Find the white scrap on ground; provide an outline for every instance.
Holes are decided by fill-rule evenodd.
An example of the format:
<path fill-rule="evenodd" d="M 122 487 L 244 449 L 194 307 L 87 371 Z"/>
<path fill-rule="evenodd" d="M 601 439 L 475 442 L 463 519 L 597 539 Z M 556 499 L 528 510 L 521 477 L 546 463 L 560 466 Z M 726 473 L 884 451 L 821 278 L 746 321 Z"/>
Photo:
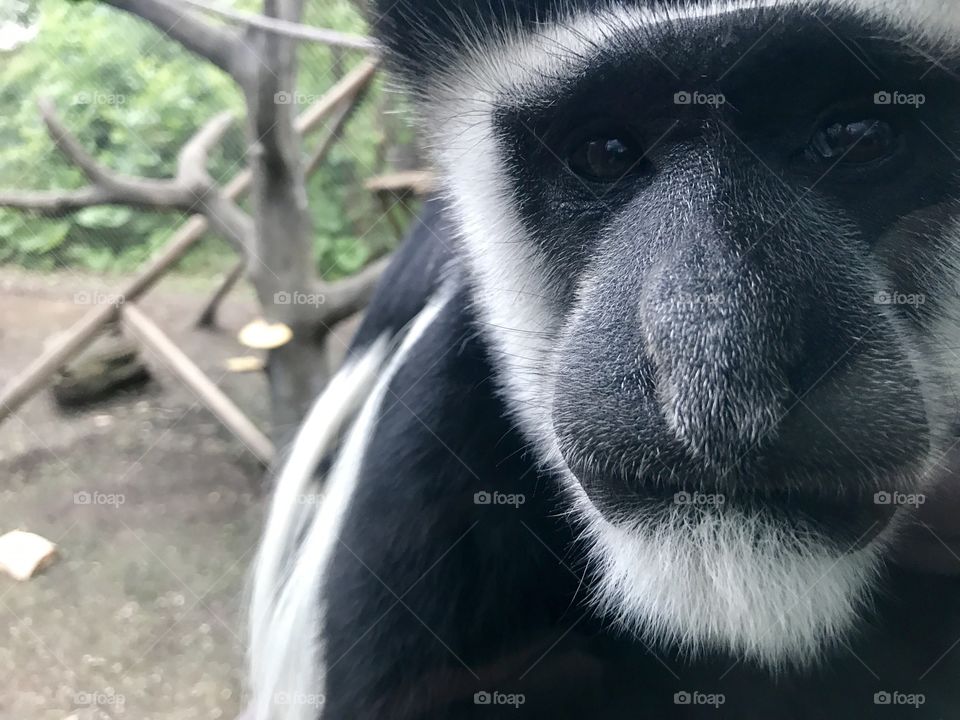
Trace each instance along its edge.
<path fill-rule="evenodd" d="M 32 533 L 19 530 L 15 530 L 0 536 L 0 570 L 21 581 L 27 580 L 51 563 L 57 553 L 56 545 L 42 536 Z"/>

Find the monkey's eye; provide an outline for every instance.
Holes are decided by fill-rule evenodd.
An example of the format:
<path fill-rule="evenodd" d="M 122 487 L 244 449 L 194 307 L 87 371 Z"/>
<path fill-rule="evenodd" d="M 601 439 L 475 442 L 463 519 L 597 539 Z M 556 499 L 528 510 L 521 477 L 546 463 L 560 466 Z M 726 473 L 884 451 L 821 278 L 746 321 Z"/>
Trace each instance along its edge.
<path fill-rule="evenodd" d="M 589 180 L 600 182 L 614 182 L 644 166 L 644 154 L 640 146 L 629 133 L 621 133 L 599 132 L 573 142 L 567 154 L 567 165 L 576 175 Z"/>
<path fill-rule="evenodd" d="M 820 130 L 812 139 L 812 149 L 820 157 L 829 161 L 839 161 L 851 164 L 867 164 L 886 158 L 897 149 L 897 135 L 890 124 L 879 120 L 869 119 L 855 122 L 838 122 Z"/>

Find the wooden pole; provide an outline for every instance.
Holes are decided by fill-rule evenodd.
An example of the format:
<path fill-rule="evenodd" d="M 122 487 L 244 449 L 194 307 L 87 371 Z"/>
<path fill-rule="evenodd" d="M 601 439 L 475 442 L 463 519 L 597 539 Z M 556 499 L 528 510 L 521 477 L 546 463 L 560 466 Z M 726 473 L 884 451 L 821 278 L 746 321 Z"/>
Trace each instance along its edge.
<path fill-rule="evenodd" d="M 249 419 L 204 373 L 192 360 L 144 314 L 132 302 L 122 306 L 121 317 L 125 330 L 162 358 L 166 366 L 190 388 L 210 411 L 249 448 L 265 466 L 270 466 L 275 453 L 272 443 Z"/>
<path fill-rule="evenodd" d="M 102 305 L 91 310 L 71 327 L 22 372 L 12 379 L 0 394 L 0 423 L 11 416 L 34 394 L 47 384 L 50 378 L 75 355 L 91 343 L 107 324 L 117 317 L 117 307 L 113 305 Z M 140 274 L 126 285 L 119 294 L 119 301 L 126 303 L 134 301 L 155 284 L 170 266 L 183 257 L 207 229 L 207 221 L 199 216 L 192 216 L 176 233 L 173 240 L 148 265 Z M 240 173 L 246 176 L 249 183 L 249 173 Z"/>
<path fill-rule="evenodd" d="M 117 308 L 111 305 L 103 305 L 91 310 L 70 328 L 38 358 L 8 383 L 0 393 L 0 423 L 12 416 L 27 400 L 46 385 L 51 377 L 75 355 L 91 343 L 105 326 L 117 316 Z M 124 303 L 132 303 L 155 285 L 176 262 L 180 260 L 207 231 L 209 222 L 203 217 L 195 214 L 175 234 L 159 255 L 155 256 L 139 274 L 122 287 L 118 294 Z M 296 119 L 295 128 L 300 134 L 308 134 L 318 127 L 343 99 L 365 87 L 376 71 L 379 61 L 370 58 L 360 64 Z M 250 188 L 253 173 L 246 169 L 234 177 L 223 190 L 229 199 L 235 200 Z"/>
<path fill-rule="evenodd" d="M 224 278 L 201 312 L 196 322 L 196 327 L 208 329 L 216 326 L 216 316 L 220 305 L 243 275 L 246 268 L 246 261 L 240 259 Z"/>
<path fill-rule="evenodd" d="M 85 348 L 98 333 L 117 316 L 117 307 L 113 305 L 104 305 L 92 310 L 76 323 L 20 374 L 15 377 L 5 388 L 0 399 L 0 422 L 14 413 L 25 401 L 46 384 L 51 376 L 67 363 L 70 358 Z"/>

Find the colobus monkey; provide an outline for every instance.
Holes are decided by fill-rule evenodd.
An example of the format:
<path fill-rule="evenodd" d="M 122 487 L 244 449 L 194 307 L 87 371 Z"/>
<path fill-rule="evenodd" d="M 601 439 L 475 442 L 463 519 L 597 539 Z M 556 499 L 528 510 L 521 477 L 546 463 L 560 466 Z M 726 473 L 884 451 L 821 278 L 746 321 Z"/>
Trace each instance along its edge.
<path fill-rule="evenodd" d="M 257 567 L 252 609 L 252 679 L 257 720 L 813 718 L 960 718 L 960 454 L 953 451 L 960 435 L 960 3 L 944 0 L 378 0 L 371 15 L 395 76 L 409 92 L 443 189 L 382 283 L 345 366 L 316 404 L 279 479 Z"/>

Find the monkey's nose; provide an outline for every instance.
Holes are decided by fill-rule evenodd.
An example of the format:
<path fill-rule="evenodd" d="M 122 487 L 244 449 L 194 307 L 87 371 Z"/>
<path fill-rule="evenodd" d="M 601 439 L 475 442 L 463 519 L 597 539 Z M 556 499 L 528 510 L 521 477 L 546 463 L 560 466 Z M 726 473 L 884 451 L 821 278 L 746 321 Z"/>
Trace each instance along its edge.
<path fill-rule="evenodd" d="M 666 333 L 687 335 L 686 341 L 666 347 L 661 343 L 651 342 L 650 354 L 654 362 L 657 394 L 667 427 L 690 455 L 715 468 L 733 467 L 743 456 L 773 438 L 786 411 L 791 392 L 780 358 L 774 353 L 759 353 L 758 343 L 743 333 L 741 327 L 724 327 L 724 321 L 716 321 L 695 329 L 674 328 Z"/>
<path fill-rule="evenodd" d="M 656 392 L 665 423 L 674 436 L 691 456 L 714 468 L 731 467 L 738 459 L 774 436 L 792 396 L 788 371 L 796 356 L 798 343 L 793 340 L 794 328 L 771 322 L 770 318 L 789 318 L 776 294 L 738 277 L 707 282 L 674 281 L 668 276 L 653 288 L 641 311 L 646 353 L 653 365 Z"/>
<path fill-rule="evenodd" d="M 790 298 L 753 281 L 710 287 L 711 301 L 690 302 L 690 290 L 679 291 L 668 283 L 661 284 L 658 305 L 645 307 L 642 323 L 654 394 L 669 437 L 701 468 L 723 475 L 750 467 L 807 469 L 812 476 L 827 458 L 856 469 L 866 466 L 894 467 L 902 463 L 895 448 L 911 450 L 899 454 L 912 458 L 922 450 L 927 424 L 921 393 L 897 344 L 880 331 L 873 337 L 852 338 L 842 324 L 790 309 Z M 890 443 L 877 443 L 877 418 L 898 417 L 897 426 L 882 428 Z"/>

